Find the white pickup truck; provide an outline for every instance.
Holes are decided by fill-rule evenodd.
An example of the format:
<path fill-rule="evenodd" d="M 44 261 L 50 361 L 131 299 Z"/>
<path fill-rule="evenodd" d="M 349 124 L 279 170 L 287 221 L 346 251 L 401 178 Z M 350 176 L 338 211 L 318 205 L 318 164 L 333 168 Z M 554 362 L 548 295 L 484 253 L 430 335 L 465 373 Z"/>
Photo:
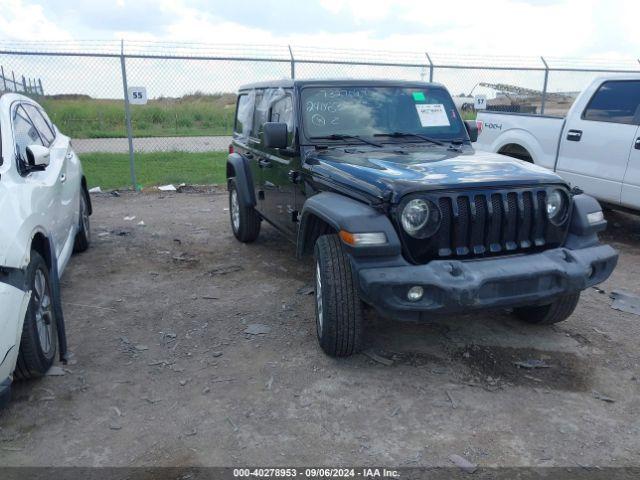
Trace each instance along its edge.
<path fill-rule="evenodd" d="M 482 111 L 478 115 L 479 138 L 475 145 L 477 149 L 500 153 L 528 161 L 555 171 L 572 185 L 597 198 L 607 205 L 640 210 L 640 74 L 598 77 L 580 94 L 565 117 Z"/>

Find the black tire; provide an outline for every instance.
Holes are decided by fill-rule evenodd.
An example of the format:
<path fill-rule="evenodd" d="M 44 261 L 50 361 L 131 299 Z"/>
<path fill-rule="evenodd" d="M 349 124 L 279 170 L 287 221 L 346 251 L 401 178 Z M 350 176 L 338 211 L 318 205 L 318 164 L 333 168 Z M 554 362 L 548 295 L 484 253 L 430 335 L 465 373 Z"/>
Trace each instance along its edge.
<path fill-rule="evenodd" d="M 537 306 L 529 306 L 514 308 L 513 312 L 516 317 L 528 323 L 542 325 L 551 325 L 566 320 L 574 311 L 578 303 L 580 296 L 580 292 L 576 292 L 559 298 L 549 305 Z"/>
<path fill-rule="evenodd" d="M 257 211 L 250 205 L 245 205 L 238 193 L 236 183 L 234 179 L 229 179 L 229 210 L 231 226 L 235 237 L 241 242 L 248 243 L 255 241 L 259 235 L 261 224 L 261 219 Z M 233 218 L 237 213 L 237 218 Z M 234 201 L 237 202 L 234 206 Z"/>
<path fill-rule="evenodd" d="M 86 192 L 84 188 L 81 188 L 79 218 L 79 228 L 75 240 L 73 252 L 77 253 L 86 251 L 89 247 L 91 239 L 91 234 L 90 221 L 88 193 Z"/>
<path fill-rule="evenodd" d="M 54 362 L 57 349 L 57 328 L 49 270 L 43 258 L 37 252 L 31 251 L 31 259 L 26 274 L 26 286 L 31 292 L 31 297 L 24 321 L 18 357 L 14 374 L 17 379 L 25 379 L 36 378 L 44 375 Z M 39 331 L 38 327 L 39 323 L 47 328 Z M 38 284 L 41 280 L 45 284 Z"/>
<path fill-rule="evenodd" d="M 363 306 L 359 297 L 350 261 L 338 236 L 333 234 L 322 236 L 316 241 L 314 254 L 315 260 L 315 295 L 316 331 L 319 344 L 325 353 L 333 357 L 346 357 L 358 352 L 361 347 L 363 331 Z"/>

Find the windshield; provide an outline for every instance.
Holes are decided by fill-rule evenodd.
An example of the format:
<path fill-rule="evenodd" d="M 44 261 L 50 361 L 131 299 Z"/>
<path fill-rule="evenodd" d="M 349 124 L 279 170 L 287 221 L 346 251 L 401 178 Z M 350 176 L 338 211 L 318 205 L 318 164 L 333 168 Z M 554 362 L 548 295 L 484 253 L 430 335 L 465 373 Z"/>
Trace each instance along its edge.
<path fill-rule="evenodd" d="M 306 138 L 338 136 L 378 137 L 382 134 L 416 134 L 442 140 L 466 139 L 466 131 L 448 91 L 439 87 L 406 88 L 400 87 L 307 87 L 301 91 L 303 126 Z M 403 140 L 420 141 L 417 137 L 407 137 Z M 382 137 L 376 141 L 387 141 Z M 350 141 L 346 137 L 340 140 Z"/>

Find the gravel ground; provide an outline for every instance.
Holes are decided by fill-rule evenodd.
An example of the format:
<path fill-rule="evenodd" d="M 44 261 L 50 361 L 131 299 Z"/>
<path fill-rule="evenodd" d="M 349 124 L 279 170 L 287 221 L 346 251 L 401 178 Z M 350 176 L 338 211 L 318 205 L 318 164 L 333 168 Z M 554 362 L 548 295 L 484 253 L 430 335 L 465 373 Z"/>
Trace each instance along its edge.
<path fill-rule="evenodd" d="M 133 142 L 135 151 L 140 152 L 174 151 L 197 152 L 220 151 L 227 150 L 228 146 L 231 142 L 232 136 L 192 136 L 188 137 L 134 137 Z M 73 139 L 73 147 L 77 154 L 98 152 L 117 153 L 129 153 L 128 138 L 99 138 L 97 139 Z"/>
<path fill-rule="evenodd" d="M 571 319 L 552 328 L 523 325 L 501 311 L 434 319 L 431 324 L 404 324 L 367 315 L 366 349 L 374 353 L 335 361 L 322 354 L 315 341 L 312 295 L 307 294 L 313 272 L 309 261 L 296 261 L 293 246 L 266 225 L 255 245 L 242 245 L 233 238 L 228 223 L 224 191 L 205 193 L 94 195 L 93 244 L 89 252 L 74 257 L 62 281 L 71 357 L 64 376 L 49 376 L 37 381 L 15 384 L 13 402 L 0 415 L 0 465 L 130 466 L 337 465 L 450 466 L 454 453 L 482 466 L 638 466 L 640 458 L 640 317 L 611 309 L 608 293 L 617 288 L 640 294 L 639 219 L 613 212 L 607 239 L 622 251 L 619 266 L 607 283 L 586 292 Z M 514 361 L 543 360 L 550 368 L 528 370 L 516 367 Z M 264 325 L 262 334 L 244 333 L 252 324 Z"/>

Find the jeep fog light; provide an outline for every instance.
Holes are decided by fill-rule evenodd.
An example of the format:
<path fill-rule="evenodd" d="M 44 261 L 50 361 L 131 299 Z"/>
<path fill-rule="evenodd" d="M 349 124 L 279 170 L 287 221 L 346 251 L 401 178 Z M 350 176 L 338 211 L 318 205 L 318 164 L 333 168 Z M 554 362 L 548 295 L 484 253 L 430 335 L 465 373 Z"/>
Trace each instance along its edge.
<path fill-rule="evenodd" d="M 387 238 L 385 232 L 357 233 L 352 233 L 342 230 L 339 233 L 340 238 L 347 244 L 353 246 L 368 246 L 383 245 L 387 243 Z"/>
<path fill-rule="evenodd" d="M 596 211 L 598 212 L 594 212 L 587 214 L 587 219 L 590 225 L 593 225 L 601 222 L 604 220 L 604 216 L 602 211 Z"/>
<path fill-rule="evenodd" d="M 407 295 L 407 299 L 410 301 L 415 302 L 421 300 L 424 294 L 424 290 L 423 287 L 419 286 L 413 286 L 408 290 Z"/>

